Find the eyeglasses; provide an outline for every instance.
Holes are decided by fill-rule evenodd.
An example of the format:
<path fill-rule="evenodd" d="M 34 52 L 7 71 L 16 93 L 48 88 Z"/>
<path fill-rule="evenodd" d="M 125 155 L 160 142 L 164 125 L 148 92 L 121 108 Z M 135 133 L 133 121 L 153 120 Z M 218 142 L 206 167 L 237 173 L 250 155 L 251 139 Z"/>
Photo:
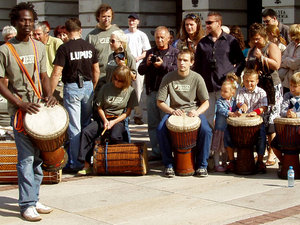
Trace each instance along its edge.
<path fill-rule="evenodd" d="M 207 25 L 210 25 L 215 22 L 218 22 L 216 21 L 205 21 L 206 26 Z"/>
<path fill-rule="evenodd" d="M 114 44 L 116 42 L 121 42 L 119 40 L 111 39 L 109 40 L 110 44 Z"/>
<path fill-rule="evenodd" d="M 272 20 L 270 19 L 268 20 L 263 20 L 264 25 L 265 24 L 270 24 L 268 23 Z"/>
<path fill-rule="evenodd" d="M 195 20 L 199 18 L 198 16 L 192 13 L 188 14 L 184 17 L 186 18 L 184 19 L 191 18 Z"/>

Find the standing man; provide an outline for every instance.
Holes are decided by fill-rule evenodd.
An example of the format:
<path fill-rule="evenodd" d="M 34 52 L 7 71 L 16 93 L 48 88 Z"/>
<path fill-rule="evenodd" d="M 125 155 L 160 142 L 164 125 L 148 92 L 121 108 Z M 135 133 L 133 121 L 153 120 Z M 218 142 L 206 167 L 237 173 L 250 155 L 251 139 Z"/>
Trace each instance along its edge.
<path fill-rule="evenodd" d="M 208 36 L 203 37 L 198 44 L 195 57 L 195 71 L 201 75 L 204 79 L 209 93 L 209 109 L 205 113 L 205 114 L 209 123 L 213 128 L 215 109 L 215 104 L 220 95 L 221 86 L 226 77 L 227 73 L 232 72 L 239 76 L 245 67 L 245 60 L 241 49 L 237 40 L 232 36 L 222 31 L 222 16 L 216 12 L 210 12 L 205 22 L 207 35 Z"/>
<path fill-rule="evenodd" d="M 136 61 L 136 67 L 138 68 L 140 64 L 145 57 L 146 55 L 146 51 L 150 49 L 151 48 L 149 40 L 146 34 L 137 28 L 140 22 L 139 18 L 137 14 L 133 13 L 128 16 L 128 24 L 129 28 L 125 30 L 125 34 L 127 35 L 128 39 L 128 45 L 130 50 Z M 132 83 L 137 95 L 139 105 L 134 108 L 134 123 L 140 125 L 145 124 L 142 120 L 143 113 L 142 112 L 141 101 L 141 97 L 144 87 L 144 76 L 141 76 L 138 72 L 137 75 L 136 80 Z"/>
<path fill-rule="evenodd" d="M 58 38 L 50 36 L 49 33 L 49 27 L 47 26 L 48 22 L 47 23 L 43 22 L 37 22 L 34 26 L 34 30 L 33 35 L 36 40 L 40 41 L 44 44 L 46 48 L 47 62 L 47 73 L 50 78 L 51 75 L 54 67 L 53 62 L 54 61 L 57 50 L 61 44 L 63 44 L 62 40 Z M 53 94 L 59 101 L 62 105 L 63 103 L 63 89 L 62 84 L 61 82 L 59 86 L 58 86 Z"/>
<path fill-rule="evenodd" d="M 45 48 L 43 44 L 30 38 L 30 34 L 33 30 L 34 22 L 37 18 L 37 14 L 34 9 L 34 6 L 30 3 L 22 2 L 11 9 L 9 16 L 12 24 L 17 30 L 17 35 L 8 42 L 0 47 L 0 94 L 4 96 L 8 101 L 8 110 L 11 117 L 11 123 L 13 124 L 15 115 L 22 119 L 25 113 L 34 114 L 39 111 L 39 107 L 38 101 L 42 98 L 48 106 L 57 104 L 56 99 L 52 96 L 49 78 L 47 74 L 46 61 L 46 55 Z M 21 125 L 20 129 L 16 130 L 16 126 L 13 128 L 16 146 L 18 151 L 18 161 L 17 165 L 19 193 L 19 204 L 22 217 L 29 221 L 38 221 L 42 219 L 39 213 L 50 213 L 52 209 L 43 205 L 39 201 L 39 195 L 40 185 L 43 178 L 42 161 L 39 157 L 41 151 L 33 145 L 30 138 L 21 131 L 23 127 Z M 9 81 L 8 88 L 3 82 L 5 76 Z M 27 69 L 26 73 L 21 71 L 21 67 Z M 16 51 L 17 55 L 13 56 L 12 51 Z M 42 94 L 38 87 L 42 85 Z M 19 68 L 18 60 L 22 61 Z"/>
<path fill-rule="evenodd" d="M 138 69 L 139 74 L 145 75 L 145 79 L 147 100 L 148 129 L 149 136 L 152 149 L 152 155 L 150 155 L 149 160 L 157 160 L 161 159 L 161 151 L 160 151 L 157 139 L 157 134 L 156 130 L 158 125 L 164 114 L 157 106 L 156 103 L 157 92 L 159 88 L 163 76 L 169 72 L 173 71 L 177 69 L 177 55 L 179 50 L 169 45 L 170 34 L 168 29 L 163 26 L 156 27 L 155 34 L 154 33 L 156 46 L 152 48 L 146 52 L 146 56 L 143 60 Z"/>
<path fill-rule="evenodd" d="M 272 9 L 265 9 L 262 13 L 262 19 L 264 24 L 267 25 L 275 25 L 279 28 L 280 34 L 286 41 L 288 45 L 289 44 L 291 40 L 290 41 L 289 30 L 289 26 L 286 25 L 279 22 L 277 18 L 277 13 Z"/>
<path fill-rule="evenodd" d="M 101 4 L 95 13 L 95 16 L 98 23 L 95 29 L 93 30 L 87 35 L 86 40 L 95 47 L 98 52 L 98 59 L 100 70 L 100 76 L 98 84 L 96 89 L 95 91 L 96 93 L 106 81 L 106 66 L 108 62 L 108 57 L 112 52 L 111 48 L 110 47 L 110 38 L 113 31 L 118 30 L 119 30 L 119 28 L 116 24 L 112 24 L 112 21 L 114 17 L 114 13 L 110 5 L 105 4 Z"/>
<path fill-rule="evenodd" d="M 159 108 L 167 114 L 163 118 L 158 127 L 158 139 L 160 148 L 162 153 L 163 161 L 165 168 L 164 175 L 167 177 L 174 177 L 174 160 L 172 154 L 171 142 L 168 130 L 166 126 L 166 121 L 170 115 L 182 116 L 184 114 L 190 117 L 194 117 L 198 116 L 201 120 L 201 125 L 198 131 L 195 160 L 196 164 L 195 165 L 196 169 L 195 176 L 204 177 L 208 176 L 207 169 L 207 160 L 209 156 L 210 145 L 212 136 L 212 131 L 208 123 L 204 114 L 203 113 L 209 108 L 208 94 L 204 80 L 201 76 L 190 69 L 194 62 L 194 53 L 187 49 L 179 51 L 177 62 L 178 70 L 168 73 L 163 79 L 160 86 L 157 97 L 157 104 Z M 165 102 L 169 94 L 170 96 L 170 107 Z"/>
<path fill-rule="evenodd" d="M 59 46 L 63 44 L 62 40 L 58 38 L 53 37 L 49 35 L 49 29 L 45 23 L 41 22 L 37 22 L 34 26 L 34 30 L 33 34 L 35 39 L 42 42 L 45 46 L 46 47 L 47 59 L 47 73 L 50 78 L 51 75 L 54 67 L 53 62 L 55 58 L 56 53 Z"/>
<path fill-rule="evenodd" d="M 54 62 L 54 69 L 51 78 L 51 86 L 53 92 L 57 85 L 60 77 L 62 76 L 62 81 L 64 84 L 64 106 L 69 114 L 69 125 L 68 130 L 69 142 L 70 140 L 68 151 L 69 159 L 68 164 L 65 169 L 65 172 L 76 172 L 82 169 L 83 165 L 77 160 L 80 146 L 80 142 L 81 130 L 90 123 L 92 112 L 92 108 L 93 90 L 95 87 L 99 78 L 100 73 L 97 55 L 97 50 L 90 44 L 81 38 L 81 23 L 78 18 L 70 18 L 65 22 L 65 26 L 68 33 L 69 41 L 59 47 Z"/>

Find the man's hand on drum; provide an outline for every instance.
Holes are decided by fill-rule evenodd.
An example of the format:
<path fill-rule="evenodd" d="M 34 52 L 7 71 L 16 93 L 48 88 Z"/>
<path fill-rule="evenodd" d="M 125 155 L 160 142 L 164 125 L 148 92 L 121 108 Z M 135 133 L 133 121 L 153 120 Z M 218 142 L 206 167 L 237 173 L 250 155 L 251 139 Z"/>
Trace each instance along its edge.
<path fill-rule="evenodd" d="M 172 115 L 181 116 L 186 113 L 181 109 L 177 109 L 172 111 Z"/>
<path fill-rule="evenodd" d="M 294 109 L 289 109 L 287 112 L 287 118 L 297 118 L 297 114 L 292 110 Z"/>
<path fill-rule="evenodd" d="M 47 107 L 57 105 L 58 103 L 57 99 L 52 95 L 47 97 L 46 96 L 43 100 L 46 102 L 46 106 L 49 106 Z"/>
<path fill-rule="evenodd" d="M 23 100 L 19 106 L 20 109 L 25 112 L 31 114 L 29 115 L 34 114 L 35 114 L 39 112 L 40 105 L 37 103 L 23 102 Z"/>
<path fill-rule="evenodd" d="M 187 116 L 192 117 L 198 117 L 199 115 L 196 110 L 192 109 L 194 110 L 189 111 L 187 114 Z"/>

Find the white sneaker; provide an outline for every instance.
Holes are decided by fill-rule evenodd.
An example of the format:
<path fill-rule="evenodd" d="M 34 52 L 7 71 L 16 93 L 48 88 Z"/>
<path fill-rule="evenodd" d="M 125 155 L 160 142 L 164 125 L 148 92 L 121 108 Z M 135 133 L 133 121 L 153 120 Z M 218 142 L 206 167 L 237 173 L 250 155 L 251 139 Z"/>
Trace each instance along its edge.
<path fill-rule="evenodd" d="M 34 206 L 31 206 L 27 208 L 23 214 L 22 212 L 22 216 L 28 221 L 40 221 L 42 218 L 41 217 Z"/>
<path fill-rule="evenodd" d="M 47 214 L 53 211 L 53 209 L 51 208 L 46 206 L 39 202 L 36 203 L 36 208 L 37 212 L 43 214 Z"/>

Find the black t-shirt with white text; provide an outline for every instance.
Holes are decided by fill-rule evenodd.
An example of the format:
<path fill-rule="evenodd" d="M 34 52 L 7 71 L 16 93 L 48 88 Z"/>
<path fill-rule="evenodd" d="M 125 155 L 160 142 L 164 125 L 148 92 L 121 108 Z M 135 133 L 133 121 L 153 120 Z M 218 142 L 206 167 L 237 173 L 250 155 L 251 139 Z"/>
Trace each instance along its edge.
<path fill-rule="evenodd" d="M 63 67 L 62 75 L 62 79 L 63 83 L 73 83 L 78 81 L 78 73 L 81 73 L 83 76 L 85 81 L 92 80 L 92 65 L 98 62 L 97 54 L 97 50 L 89 43 L 82 39 L 78 39 L 76 40 L 70 40 L 66 43 L 60 46 L 57 51 L 53 64 Z"/>

